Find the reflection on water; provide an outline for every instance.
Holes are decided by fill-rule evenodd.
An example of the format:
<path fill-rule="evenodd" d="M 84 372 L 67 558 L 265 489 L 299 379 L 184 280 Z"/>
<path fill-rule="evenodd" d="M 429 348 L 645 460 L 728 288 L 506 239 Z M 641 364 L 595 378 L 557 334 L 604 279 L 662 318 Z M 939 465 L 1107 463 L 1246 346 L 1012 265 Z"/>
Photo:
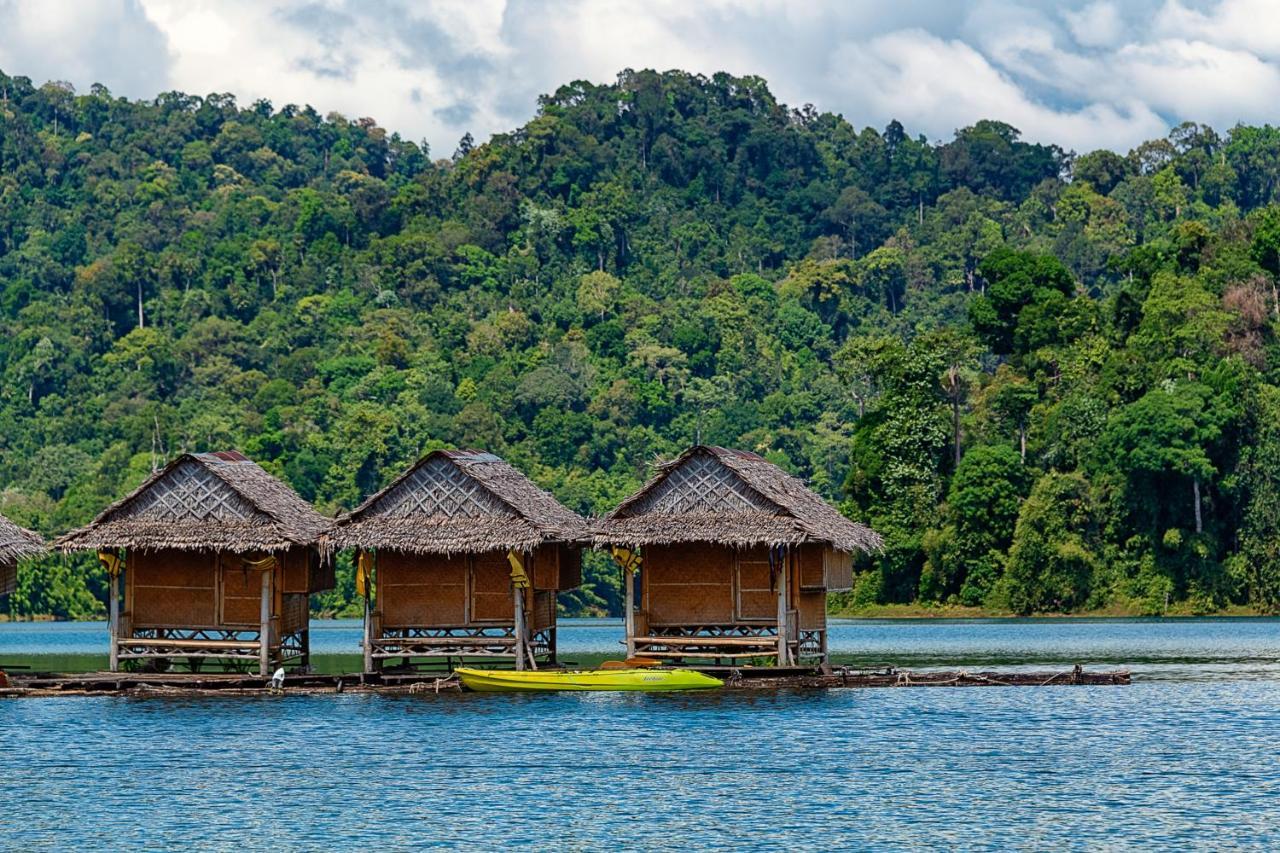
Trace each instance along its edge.
<path fill-rule="evenodd" d="M 174 699 L 96 697 L 0 702 L 0 847 L 275 847 L 284 849 L 442 844 L 484 849 L 513 845 L 583 849 L 633 847 L 798 848 L 955 846 L 989 848 L 1234 847 L 1276 848 L 1280 839 L 1280 622 L 1275 620 L 842 622 L 833 627 L 832 646 L 843 659 L 917 666 L 1130 666 L 1138 676 L 1131 687 L 850 690 L 765 693 L 355 696 Z M 64 654 L 100 653 L 102 626 L 0 625 L 0 660 L 54 645 Z M 620 625 L 585 622 L 564 626 L 561 645 L 579 652 L 615 651 Z M 352 623 L 321 623 L 315 642 L 329 654 L 355 654 L 359 629 Z"/>

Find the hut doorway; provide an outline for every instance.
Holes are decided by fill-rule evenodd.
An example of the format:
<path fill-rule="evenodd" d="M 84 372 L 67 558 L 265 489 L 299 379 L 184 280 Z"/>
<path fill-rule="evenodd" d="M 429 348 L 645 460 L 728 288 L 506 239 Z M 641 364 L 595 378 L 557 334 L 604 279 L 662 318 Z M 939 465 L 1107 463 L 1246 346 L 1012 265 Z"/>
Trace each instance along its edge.
<path fill-rule="evenodd" d="M 262 580 L 260 571 L 251 570 L 247 563 L 240 559 L 220 557 L 219 611 L 217 625 L 248 629 L 260 628 L 261 623 Z"/>
<path fill-rule="evenodd" d="M 512 621 L 514 604 L 511 586 L 510 567 L 505 554 L 500 552 L 486 552 L 472 556 L 469 574 L 469 600 L 470 618 L 472 622 L 484 622 L 503 623 Z"/>
<path fill-rule="evenodd" d="M 739 553 L 735 562 L 735 596 L 736 620 L 746 622 L 776 623 L 778 611 L 778 595 L 766 549 L 753 549 Z"/>

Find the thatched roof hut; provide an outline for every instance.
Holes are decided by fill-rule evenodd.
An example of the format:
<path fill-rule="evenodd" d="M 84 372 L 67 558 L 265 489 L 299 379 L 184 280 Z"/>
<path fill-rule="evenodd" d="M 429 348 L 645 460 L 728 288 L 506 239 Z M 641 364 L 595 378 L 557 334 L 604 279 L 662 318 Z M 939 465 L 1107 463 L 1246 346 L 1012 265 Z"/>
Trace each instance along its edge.
<path fill-rule="evenodd" d="M 847 519 L 797 479 L 754 453 L 699 445 L 658 466 L 654 478 L 595 525 L 592 537 L 597 545 L 624 546 L 614 553 L 628 574 L 624 581 L 626 640 L 629 655 L 678 660 L 705 658 L 719 664 L 772 656 L 778 665 L 827 659 L 826 593 L 851 588 L 853 555 L 881 549 L 881 538 L 866 526 Z M 640 585 L 638 602 L 634 573 L 638 568 Z"/>
<path fill-rule="evenodd" d="M 45 544 L 39 535 L 22 528 L 0 515 L 0 595 L 11 594 L 16 588 L 16 567 L 18 562 L 24 559 L 39 556 L 45 552 Z"/>
<path fill-rule="evenodd" d="M 306 664 L 309 658 L 309 594 L 333 588 L 333 566 L 320 560 L 318 542 L 329 523 L 288 486 L 236 451 L 180 455 L 86 526 L 60 537 L 55 544 L 63 551 L 98 550 L 109 575 L 110 659 L 113 672 L 122 660 L 162 662 L 168 667 L 183 659 L 194 672 L 208 663 L 239 667 L 255 660 L 263 676 L 275 665 Z M 123 597 L 118 586 L 123 574 Z"/>
<path fill-rule="evenodd" d="M 741 548 L 758 545 L 795 545 L 820 542 L 842 552 L 873 552 L 883 547 L 881 537 L 866 526 L 846 518 L 794 476 L 753 453 L 699 444 L 672 460 L 658 464 L 655 477 L 600 520 L 593 531 L 596 543 L 635 546 L 689 542 L 712 542 Z"/>
<path fill-rule="evenodd" d="M 214 551 L 252 552 L 257 551 L 278 551 L 314 544 L 330 524 L 291 488 L 236 451 L 180 455 L 122 499 L 108 507 L 88 525 L 58 538 L 55 545 L 65 552 L 102 549 Z"/>
<path fill-rule="evenodd" d="M 471 450 L 439 450 L 428 454 L 386 487 L 334 523 L 326 539 L 327 549 L 360 548 L 360 564 L 370 566 L 374 600 L 366 603 L 365 669 L 376 670 L 389 660 L 450 663 L 474 657 L 513 661 L 518 668 L 555 659 L 556 591 L 576 587 L 582 578 L 580 545 L 588 543 L 587 521 L 569 510 L 514 467 L 490 453 Z"/>
<path fill-rule="evenodd" d="M 576 543 L 587 541 L 586 522 L 504 460 L 490 453 L 471 450 L 439 450 L 432 452 L 354 510 L 336 519 L 328 538 L 330 547 L 340 549 L 349 547 L 417 554 L 471 554 L 496 550 L 527 551 L 547 542 Z"/>

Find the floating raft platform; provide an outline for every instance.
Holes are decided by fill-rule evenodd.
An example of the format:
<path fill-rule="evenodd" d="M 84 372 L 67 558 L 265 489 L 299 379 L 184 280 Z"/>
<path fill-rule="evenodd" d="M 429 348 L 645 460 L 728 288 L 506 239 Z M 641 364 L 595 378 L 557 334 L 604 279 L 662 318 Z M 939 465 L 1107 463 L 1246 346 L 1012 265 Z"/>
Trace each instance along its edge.
<path fill-rule="evenodd" d="M 9 672 L 7 682 L 0 680 L 0 698 L 99 695 L 159 696 L 240 695 L 319 695 L 345 693 L 419 694 L 461 690 L 457 677 L 433 677 L 420 674 L 290 674 L 285 678 L 283 690 L 272 690 L 259 675 L 164 673 L 86 673 L 76 674 Z M 888 666 L 872 668 L 834 668 L 700 667 L 696 669 L 724 680 L 726 690 L 826 689 L 855 688 L 956 687 L 1027 687 L 1128 685 L 1132 681 L 1128 671 L 1086 671 L 1082 667 L 1056 672 L 937 670 L 907 670 Z"/>

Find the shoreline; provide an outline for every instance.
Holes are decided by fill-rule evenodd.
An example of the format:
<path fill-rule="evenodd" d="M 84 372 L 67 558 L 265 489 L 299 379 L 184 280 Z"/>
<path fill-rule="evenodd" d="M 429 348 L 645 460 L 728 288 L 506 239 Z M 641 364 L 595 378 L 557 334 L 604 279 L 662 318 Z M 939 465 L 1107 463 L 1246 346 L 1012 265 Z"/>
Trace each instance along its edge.
<path fill-rule="evenodd" d="M 876 604 L 841 608 L 827 611 L 828 618 L 890 621 L 895 620 L 929 619 L 942 620 L 949 619 L 962 620 L 985 619 L 995 620 L 1044 621 L 1079 619 L 1151 619 L 1280 618 L 1280 614 L 1266 613 L 1245 605 L 1235 605 L 1212 612 L 1197 612 L 1189 607 L 1171 606 L 1165 613 L 1153 614 L 1144 612 L 1138 608 L 1116 606 L 1080 611 L 1046 612 L 1024 615 L 1013 612 L 957 605 L 894 604 Z"/>
<path fill-rule="evenodd" d="M 1046 612 L 1023 615 L 1012 612 L 958 605 L 878 604 L 840 608 L 827 611 L 828 618 L 868 620 L 963 620 L 986 619 L 994 620 L 1047 621 L 1070 619 L 1183 619 L 1280 618 L 1280 614 L 1263 612 L 1252 607 L 1237 605 L 1211 612 L 1196 612 L 1189 607 L 1172 606 L 1166 612 L 1158 614 L 1146 613 L 1137 608 L 1111 607 L 1082 611 Z M 47 614 L 17 618 L 0 613 L 0 624 L 69 624 L 103 622 L 108 616 L 104 613 L 93 619 L 61 619 Z M 359 621 L 361 617 L 313 613 L 310 618 L 318 620 L 348 620 Z M 607 619 L 620 620 L 622 616 L 602 615 L 574 616 L 564 615 L 560 619 Z"/>

